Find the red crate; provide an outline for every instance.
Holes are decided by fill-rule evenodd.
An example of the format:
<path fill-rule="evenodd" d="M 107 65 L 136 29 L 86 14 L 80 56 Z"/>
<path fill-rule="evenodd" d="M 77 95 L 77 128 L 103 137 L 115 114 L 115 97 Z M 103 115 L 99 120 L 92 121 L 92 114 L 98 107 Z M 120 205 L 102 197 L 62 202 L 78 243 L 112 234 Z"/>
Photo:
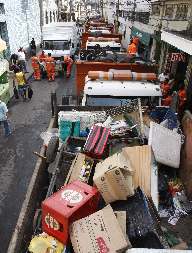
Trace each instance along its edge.
<path fill-rule="evenodd" d="M 42 202 L 42 227 L 43 231 L 53 236 L 60 241 L 65 244 L 67 243 L 69 235 L 68 230 L 69 232 L 69 225 L 74 221 L 85 217 L 97 211 L 97 208 L 100 194 L 97 189 L 77 180 L 66 186 Z"/>

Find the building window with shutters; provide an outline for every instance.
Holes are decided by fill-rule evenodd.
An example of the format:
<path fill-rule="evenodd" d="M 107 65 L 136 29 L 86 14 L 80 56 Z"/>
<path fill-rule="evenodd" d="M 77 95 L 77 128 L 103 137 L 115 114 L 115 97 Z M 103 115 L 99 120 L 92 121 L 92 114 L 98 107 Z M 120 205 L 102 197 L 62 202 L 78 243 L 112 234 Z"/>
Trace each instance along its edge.
<path fill-rule="evenodd" d="M 188 4 L 178 4 L 177 7 L 175 19 L 184 20 L 188 19 L 187 18 L 188 10 L 189 7 Z"/>
<path fill-rule="evenodd" d="M 55 21 L 56 16 L 55 18 L 55 12 L 53 12 L 53 19 L 55 23 L 56 19 Z"/>
<path fill-rule="evenodd" d="M 154 15 L 159 16 L 160 14 L 160 5 L 156 4 L 152 5 L 152 15 Z"/>
<path fill-rule="evenodd" d="M 50 24 L 52 21 L 52 12 L 50 10 Z"/>
<path fill-rule="evenodd" d="M 45 18 L 46 20 L 46 24 L 48 24 L 48 12 L 46 10 Z"/>
<path fill-rule="evenodd" d="M 4 5 L 3 3 L 0 3 L 0 14 L 5 14 L 5 10 Z"/>
<path fill-rule="evenodd" d="M 172 19 L 173 17 L 174 9 L 174 5 L 172 4 L 167 4 L 165 10 L 165 17 L 169 19 Z"/>

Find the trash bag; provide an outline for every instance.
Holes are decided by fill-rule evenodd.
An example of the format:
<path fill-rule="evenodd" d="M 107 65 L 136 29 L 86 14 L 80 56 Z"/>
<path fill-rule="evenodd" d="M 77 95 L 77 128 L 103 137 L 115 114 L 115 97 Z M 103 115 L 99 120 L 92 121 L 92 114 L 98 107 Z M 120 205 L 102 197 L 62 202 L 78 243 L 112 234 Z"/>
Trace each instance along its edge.
<path fill-rule="evenodd" d="M 163 248 L 163 245 L 161 244 L 160 237 L 158 234 L 161 230 L 158 223 L 157 217 L 157 213 L 153 206 L 149 203 L 145 195 L 139 187 L 135 190 L 135 196 L 130 197 L 125 201 L 117 201 L 111 204 L 114 211 L 126 211 L 127 215 L 126 225 L 127 233 L 129 239 L 133 247 L 138 248 L 138 247 L 147 248 Z"/>
<path fill-rule="evenodd" d="M 15 98 L 18 99 L 19 99 L 19 95 L 18 91 L 16 87 L 15 86 L 13 90 Z"/>
<path fill-rule="evenodd" d="M 33 95 L 33 91 L 31 87 L 29 85 L 28 90 L 28 98 L 31 99 Z"/>

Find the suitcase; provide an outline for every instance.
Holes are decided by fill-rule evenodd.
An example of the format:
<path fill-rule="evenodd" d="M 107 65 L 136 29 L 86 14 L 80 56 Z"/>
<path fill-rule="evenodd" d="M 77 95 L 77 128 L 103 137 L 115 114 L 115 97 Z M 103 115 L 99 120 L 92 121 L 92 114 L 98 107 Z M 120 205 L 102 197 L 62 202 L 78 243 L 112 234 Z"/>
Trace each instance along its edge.
<path fill-rule="evenodd" d="M 88 154 L 90 156 L 96 158 L 101 158 L 106 148 L 108 139 L 110 134 L 110 129 L 108 128 L 103 127 L 95 125 L 94 125 L 91 130 L 86 141 L 84 148 L 84 152 Z"/>

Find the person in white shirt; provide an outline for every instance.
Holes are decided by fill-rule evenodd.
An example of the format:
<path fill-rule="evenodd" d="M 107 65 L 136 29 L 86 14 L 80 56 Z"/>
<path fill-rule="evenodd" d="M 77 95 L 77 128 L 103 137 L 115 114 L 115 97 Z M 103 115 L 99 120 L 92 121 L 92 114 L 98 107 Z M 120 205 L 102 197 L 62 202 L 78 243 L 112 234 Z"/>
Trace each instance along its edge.
<path fill-rule="evenodd" d="M 166 71 L 162 73 L 158 76 L 158 78 L 161 83 L 165 81 L 165 79 L 168 79 L 169 77 L 168 73 Z"/>
<path fill-rule="evenodd" d="M 26 66 L 26 59 L 25 52 L 21 46 L 20 49 L 19 49 L 17 54 L 18 56 L 18 65 L 22 68 L 23 72 L 28 73 Z"/>
<path fill-rule="evenodd" d="M 10 135 L 11 133 L 10 125 L 9 125 L 7 117 L 8 109 L 5 103 L 0 100 L 0 124 L 3 124 L 4 125 L 5 135 L 6 137 Z"/>

